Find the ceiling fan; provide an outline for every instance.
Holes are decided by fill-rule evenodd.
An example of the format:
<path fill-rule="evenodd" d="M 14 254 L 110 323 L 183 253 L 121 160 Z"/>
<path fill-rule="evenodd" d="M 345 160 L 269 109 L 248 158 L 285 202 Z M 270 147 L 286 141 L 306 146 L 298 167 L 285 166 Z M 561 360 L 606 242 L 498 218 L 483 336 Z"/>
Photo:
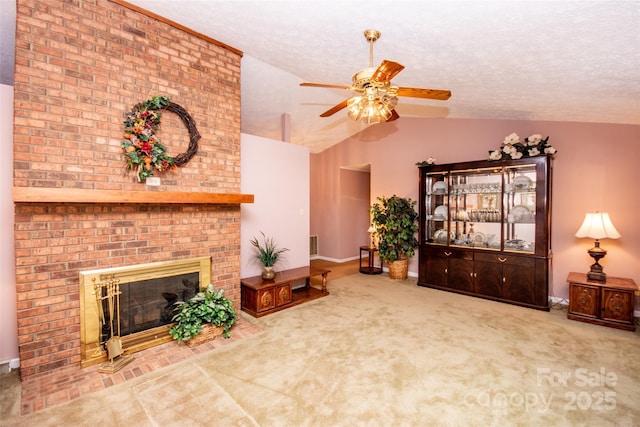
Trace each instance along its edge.
<path fill-rule="evenodd" d="M 399 72 L 403 70 L 404 66 L 394 61 L 384 60 L 377 69 L 373 67 L 373 44 L 380 38 L 381 34 L 378 30 L 364 30 L 364 35 L 370 46 L 370 54 L 369 67 L 361 70 L 354 74 L 352 85 L 329 84 L 308 82 L 300 83 L 300 86 L 347 89 L 357 93 L 353 96 L 346 99 L 320 115 L 320 117 L 328 117 L 343 109 L 348 107 L 348 116 L 354 120 L 361 120 L 370 124 L 395 120 L 400 117 L 395 110 L 398 96 L 443 100 L 448 100 L 452 93 L 448 90 L 392 86 L 391 81 Z"/>

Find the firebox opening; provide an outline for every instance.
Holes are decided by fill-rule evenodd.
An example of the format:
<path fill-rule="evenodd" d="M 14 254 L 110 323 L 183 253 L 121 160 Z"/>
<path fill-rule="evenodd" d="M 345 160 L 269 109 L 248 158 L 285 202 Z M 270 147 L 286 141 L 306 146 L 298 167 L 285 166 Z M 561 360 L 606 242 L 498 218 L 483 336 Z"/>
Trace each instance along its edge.
<path fill-rule="evenodd" d="M 201 286 L 198 272 L 181 275 L 140 281 L 120 286 L 121 296 L 121 311 L 120 315 L 121 337 L 138 332 L 172 323 L 176 303 L 186 301 L 195 296 Z"/>

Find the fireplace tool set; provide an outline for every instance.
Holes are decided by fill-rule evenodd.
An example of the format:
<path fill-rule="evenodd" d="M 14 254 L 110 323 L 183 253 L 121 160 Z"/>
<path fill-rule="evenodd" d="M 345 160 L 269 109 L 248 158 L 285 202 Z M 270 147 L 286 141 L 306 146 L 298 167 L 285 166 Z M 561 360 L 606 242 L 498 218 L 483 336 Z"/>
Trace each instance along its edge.
<path fill-rule="evenodd" d="M 98 284 L 94 284 L 100 320 L 103 326 L 108 322 L 108 328 L 110 332 L 110 337 L 105 344 L 109 361 L 102 363 L 98 371 L 104 373 L 115 373 L 133 360 L 133 355 L 125 355 L 122 344 L 120 324 L 120 297 L 121 293 L 118 279 L 111 277 L 106 281 Z M 104 305 L 105 300 L 107 305 L 108 315 L 108 319 L 105 318 Z"/>

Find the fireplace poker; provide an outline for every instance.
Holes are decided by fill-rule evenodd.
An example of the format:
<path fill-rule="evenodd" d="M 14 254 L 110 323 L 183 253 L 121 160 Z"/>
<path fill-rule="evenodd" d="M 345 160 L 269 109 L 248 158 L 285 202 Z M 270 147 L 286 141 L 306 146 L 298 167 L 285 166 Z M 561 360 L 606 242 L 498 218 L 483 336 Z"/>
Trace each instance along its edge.
<path fill-rule="evenodd" d="M 115 330 L 116 322 L 118 325 L 118 334 L 120 333 L 119 316 L 118 312 L 118 319 L 114 319 L 114 312 L 116 300 L 115 299 L 119 292 L 119 288 L 118 281 L 114 280 L 110 280 L 107 284 L 107 290 L 110 318 L 111 336 L 107 342 L 107 350 L 109 358 L 112 363 L 114 359 L 122 354 L 122 342 L 120 337 L 115 335 Z"/>

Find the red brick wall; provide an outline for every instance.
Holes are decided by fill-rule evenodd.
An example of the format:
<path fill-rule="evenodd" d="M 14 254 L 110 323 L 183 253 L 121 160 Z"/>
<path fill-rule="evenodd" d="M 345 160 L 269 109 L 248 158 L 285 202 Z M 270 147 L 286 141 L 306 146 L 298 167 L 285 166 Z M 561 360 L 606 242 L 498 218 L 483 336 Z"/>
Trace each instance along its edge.
<path fill-rule="evenodd" d="M 29 376 L 80 362 L 79 310 L 79 271 L 207 255 L 213 258 L 213 280 L 239 307 L 240 243 L 240 207 L 236 205 L 171 205 L 162 203 L 162 191 L 240 193 L 240 52 L 203 37 L 108 0 L 50 2 L 18 0 L 15 86 L 14 185 L 18 187 L 57 187 L 123 191 L 158 191 L 158 204 L 125 204 L 16 203 L 15 211 L 16 277 L 21 376 Z M 137 181 L 134 173 L 125 173 L 125 160 L 120 147 L 125 115 L 134 105 L 156 95 L 168 97 L 191 114 L 201 135 L 198 154 L 185 166 L 158 176 L 162 179 L 161 187 L 149 187 Z M 158 136 L 172 157 L 186 151 L 189 141 L 187 128 L 175 114 L 164 111 Z"/>

